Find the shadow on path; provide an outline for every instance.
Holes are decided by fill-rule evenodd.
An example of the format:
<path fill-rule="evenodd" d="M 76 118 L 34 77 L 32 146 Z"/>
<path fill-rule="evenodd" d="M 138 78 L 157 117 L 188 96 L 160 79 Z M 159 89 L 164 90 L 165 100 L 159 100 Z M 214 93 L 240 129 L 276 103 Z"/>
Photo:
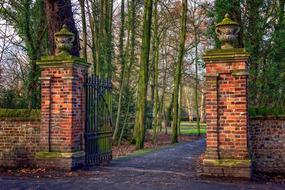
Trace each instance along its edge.
<path fill-rule="evenodd" d="M 114 160 L 108 167 L 101 167 L 93 171 L 88 171 L 89 175 L 85 176 L 57 178 L 53 179 L 48 178 L 44 179 L 5 177 L 0 177 L 0 190 L 13 189 L 65 189 L 69 190 L 74 189 L 85 189 L 136 190 L 158 190 L 163 189 L 202 190 L 206 189 L 213 190 L 229 190 L 242 189 L 246 190 L 250 189 L 267 190 L 277 190 L 285 189 L 285 185 L 278 184 L 244 181 L 238 181 L 215 179 L 208 179 L 197 176 L 198 165 L 197 161 L 199 157 L 205 150 L 205 140 L 201 139 L 164 148 L 139 156 L 134 156 L 121 158 Z"/>

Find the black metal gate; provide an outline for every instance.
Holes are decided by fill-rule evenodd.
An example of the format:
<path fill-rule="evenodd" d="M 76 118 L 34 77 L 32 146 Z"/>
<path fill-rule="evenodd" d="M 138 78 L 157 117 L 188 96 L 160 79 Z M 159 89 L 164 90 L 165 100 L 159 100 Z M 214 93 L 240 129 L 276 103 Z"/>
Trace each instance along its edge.
<path fill-rule="evenodd" d="M 110 80 L 102 79 L 92 75 L 93 76 L 88 77 L 86 85 L 86 118 L 85 141 L 85 148 L 86 158 L 85 162 L 88 167 L 108 162 L 112 159 L 112 124 L 110 111 L 111 93 L 112 85 Z"/>

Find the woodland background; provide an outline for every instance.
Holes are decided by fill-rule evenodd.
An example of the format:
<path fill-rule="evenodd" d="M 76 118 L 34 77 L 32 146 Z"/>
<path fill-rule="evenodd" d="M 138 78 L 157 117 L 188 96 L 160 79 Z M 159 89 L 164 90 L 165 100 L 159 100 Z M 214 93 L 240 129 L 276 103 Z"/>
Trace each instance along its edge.
<path fill-rule="evenodd" d="M 250 114 L 284 114 L 285 98 L 285 31 L 284 8 L 285 0 L 167 0 L 16 0 L 0 0 L 0 108 L 18 108 L 40 109 L 40 71 L 36 63 L 42 56 L 54 53 L 53 33 L 59 30 L 63 23 L 67 23 L 70 30 L 76 34 L 77 38 L 72 51 L 73 55 L 80 56 L 93 65 L 89 72 L 101 77 L 112 79 L 113 87 L 111 108 L 114 130 L 113 140 L 118 141 L 122 139 L 135 140 L 137 148 L 144 148 L 145 129 L 152 129 L 152 140 L 156 143 L 158 131 L 172 127 L 172 142 L 177 142 L 180 121 L 196 121 L 198 130 L 205 119 L 205 103 L 204 64 L 202 57 L 207 49 L 216 48 L 220 46 L 214 31 L 216 23 L 221 21 L 226 13 L 230 14 L 231 18 L 240 24 L 241 30 L 238 40 L 237 46 L 245 49 L 251 54 L 249 94 Z M 53 16 L 55 8 L 58 12 Z"/>

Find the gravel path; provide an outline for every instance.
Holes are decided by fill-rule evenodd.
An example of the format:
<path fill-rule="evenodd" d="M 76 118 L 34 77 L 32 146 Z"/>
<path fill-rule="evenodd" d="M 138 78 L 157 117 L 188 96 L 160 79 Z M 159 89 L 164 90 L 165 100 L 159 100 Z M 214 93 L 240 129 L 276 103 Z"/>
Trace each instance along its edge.
<path fill-rule="evenodd" d="M 108 167 L 103 167 L 92 171 L 82 172 L 89 175 L 80 175 L 76 177 L 50 178 L 43 178 L 39 179 L 31 178 L 7 177 L 0 177 L 0 190 L 25 189 L 37 189 L 68 190 L 79 189 L 126 190 L 163 190 L 167 189 L 188 190 L 202 190 L 206 189 L 213 190 L 238 190 L 242 189 L 247 190 L 251 189 L 264 190 L 266 189 L 271 190 L 285 189 L 285 185 L 262 182 L 238 181 L 219 179 L 209 179 L 200 177 L 196 174 L 198 169 L 197 164 L 198 157 L 204 152 L 205 146 L 205 140 L 203 139 L 185 143 L 179 144 L 153 152 L 144 155 L 117 159 L 113 161 Z"/>

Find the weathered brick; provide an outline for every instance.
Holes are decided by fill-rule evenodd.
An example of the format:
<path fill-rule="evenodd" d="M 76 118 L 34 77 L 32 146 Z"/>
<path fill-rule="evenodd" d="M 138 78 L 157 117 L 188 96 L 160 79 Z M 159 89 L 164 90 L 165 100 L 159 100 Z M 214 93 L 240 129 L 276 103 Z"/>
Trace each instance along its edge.
<path fill-rule="evenodd" d="M 11 119 L 4 119 L 4 118 L 0 120 L 0 167 L 35 167 L 35 154 L 38 150 L 40 138 L 40 132 L 39 134 L 40 126 L 40 121 L 31 121 Z"/>
<path fill-rule="evenodd" d="M 206 67 L 206 91 L 206 111 L 207 133 L 207 147 L 205 159 L 212 159 L 221 160 L 225 159 L 240 160 L 249 160 L 247 145 L 248 113 L 247 108 L 248 104 L 247 99 L 247 86 L 248 79 L 247 75 L 240 76 L 235 73 L 247 73 L 248 63 L 248 56 L 243 56 L 243 53 L 240 55 L 234 51 L 230 53 L 228 51 L 226 60 L 223 57 L 223 51 L 218 50 L 219 53 L 207 53 L 205 57 Z M 231 171 L 238 171 L 238 167 L 232 170 L 226 167 L 216 167 L 212 168 L 207 166 L 206 171 L 212 175 L 219 176 L 234 176 L 239 174 L 231 174 Z M 249 175 L 251 174 L 245 174 L 245 177 Z M 245 172 L 250 170 L 249 167 Z M 217 59 L 217 55 L 221 57 Z"/>
<path fill-rule="evenodd" d="M 276 117 L 272 116 L 268 116 L 266 117 L 258 117 L 250 119 L 249 138 L 249 143 L 251 151 L 251 155 L 253 163 L 253 170 L 256 172 L 261 172 L 271 174 L 285 174 L 285 117 L 283 116 Z"/>

